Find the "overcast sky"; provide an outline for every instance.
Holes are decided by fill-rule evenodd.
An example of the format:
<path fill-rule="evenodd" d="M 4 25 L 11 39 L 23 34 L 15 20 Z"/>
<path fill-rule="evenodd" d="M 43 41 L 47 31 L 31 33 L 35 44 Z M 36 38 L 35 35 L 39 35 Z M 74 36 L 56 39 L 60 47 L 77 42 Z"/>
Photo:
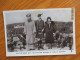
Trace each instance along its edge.
<path fill-rule="evenodd" d="M 62 8 L 63 9 L 60 8 L 58 9 L 52 9 L 44 10 L 46 9 L 42 10 L 44 9 L 40 10 L 39 9 L 35 10 L 23 10 L 9 11 L 5 11 L 4 13 L 4 17 L 7 25 L 8 24 L 17 23 L 21 22 L 25 22 L 27 19 L 26 14 L 31 13 L 31 16 L 33 20 L 37 20 L 38 19 L 37 16 L 39 14 L 43 14 L 42 17 L 43 20 L 46 21 L 47 17 L 52 17 L 50 18 L 54 21 L 63 21 L 61 20 L 66 21 L 71 20 L 71 8 L 64 8 L 66 9 Z"/>

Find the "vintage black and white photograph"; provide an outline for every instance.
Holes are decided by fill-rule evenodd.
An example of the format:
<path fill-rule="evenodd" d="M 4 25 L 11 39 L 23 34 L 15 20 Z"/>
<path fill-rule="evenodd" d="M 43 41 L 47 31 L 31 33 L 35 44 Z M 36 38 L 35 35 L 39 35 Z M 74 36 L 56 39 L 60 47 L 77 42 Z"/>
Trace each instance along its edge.
<path fill-rule="evenodd" d="M 73 8 L 56 8 L 52 9 L 37 9 L 25 10 L 21 10 L 7 11 L 3 11 L 4 23 L 5 30 L 5 34 L 6 50 L 6 56 L 31 56 L 48 55 L 61 55 L 76 54 L 75 43 L 75 9 Z"/>

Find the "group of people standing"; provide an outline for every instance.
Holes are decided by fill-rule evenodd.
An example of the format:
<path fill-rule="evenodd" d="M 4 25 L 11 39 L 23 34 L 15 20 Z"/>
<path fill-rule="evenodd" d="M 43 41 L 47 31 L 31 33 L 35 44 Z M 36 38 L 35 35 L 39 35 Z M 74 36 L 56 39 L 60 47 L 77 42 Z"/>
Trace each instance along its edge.
<path fill-rule="evenodd" d="M 42 40 L 41 39 L 45 37 L 45 42 L 48 43 L 52 43 L 53 41 L 53 36 L 54 28 L 54 24 L 51 20 L 51 17 L 47 17 L 47 18 L 46 22 L 43 21 L 41 17 L 42 14 L 39 14 L 37 15 L 38 19 L 39 20 L 33 21 L 33 19 L 31 19 L 31 14 L 28 14 L 26 15 L 27 19 L 24 26 L 24 32 L 26 35 L 26 42 L 27 46 L 26 44 L 28 50 L 29 49 L 34 49 L 35 38 L 38 38 L 38 47 L 42 49 L 44 48 L 41 46 Z M 44 33 L 45 33 L 45 34 L 44 35 Z"/>
<path fill-rule="evenodd" d="M 37 43 L 38 43 L 38 49 L 44 49 L 43 46 L 41 45 L 42 44 L 42 39 L 45 38 L 45 42 L 48 45 L 48 48 L 52 49 L 52 44 L 54 42 L 54 37 L 53 37 L 53 34 L 55 32 L 55 29 L 54 29 L 54 22 L 51 20 L 51 17 L 47 17 L 47 19 L 45 23 L 44 20 L 42 20 L 42 18 L 41 18 L 42 14 L 39 14 L 37 16 L 38 17 L 38 20 L 35 21 L 31 18 L 31 14 L 28 14 L 26 15 L 27 19 L 24 25 L 24 32 L 26 34 L 26 49 L 28 49 L 28 50 L 34 50 L 35 49 L 35 46 L 34 45 L 35 45 L 35 41 L 36 39 L 35 38 L 37 38 Z M 58 39 L 59 35 L 58 32 L 56 33 L 56 39 Z M 59 42 L 58 42 L 59 43 Z M 59 45 L 59 44 L 58 45 Z"/>

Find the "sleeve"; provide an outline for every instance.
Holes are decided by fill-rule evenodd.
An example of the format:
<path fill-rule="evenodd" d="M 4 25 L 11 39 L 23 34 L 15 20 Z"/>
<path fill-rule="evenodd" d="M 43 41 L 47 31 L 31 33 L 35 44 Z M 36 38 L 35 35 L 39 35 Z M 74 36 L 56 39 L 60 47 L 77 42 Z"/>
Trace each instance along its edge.
<path fill-rule="evenodd" d="M 56 31 L 56 25 L 54 25 L 53 28 L 54 34 Z"/>
<path fill-rule="evenodd" d="M 24 33 L 26 34 L 27 33 L 26 30 L 26 23 L 24 23 Z"/>
<path fill-rule="evenodd" d="M 44 29 L 44 21 L 42 19 L 42 29 Z"/>
<path fill-rule="evenodd" d="M 43 20 L 43 27 L 44 29 L 45 22 Z"/>
<path fill-rule="evenodd" d="M 36 30 L 37 30 L 37 19 L 35 22 L 35 26 Z M 36 32 L 37 32 L 37 31 L 36 31 Z"/>
<path fill-rule="evenodd" d="M 53 28 L 53 33 L 57 32 L 55 30 L 55 28 L 56 26 L 54 22 L 52 21 L 51 21 Z"/>
<path fill-rule="evenodd" d="M 33 22 L 33 33 L 37 32 L 36 31 L 35 22 Z"/>
<path fill-rule="evenodd" d="M 46 27 L 46 21 L 44 24 L 44 28 L 43 33 L 45 33 Z"/>

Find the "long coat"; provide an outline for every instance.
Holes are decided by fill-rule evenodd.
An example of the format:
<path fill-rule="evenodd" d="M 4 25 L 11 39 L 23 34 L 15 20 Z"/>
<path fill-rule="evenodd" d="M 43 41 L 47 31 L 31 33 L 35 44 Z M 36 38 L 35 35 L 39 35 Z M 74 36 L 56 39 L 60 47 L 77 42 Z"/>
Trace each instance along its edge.
<path fill-rule="evenodd" d="M 44 27 L 44 21 L 42 20 L 38 21 L 40 20 L 36 20 L 35 22 L 36 28 L 36 33 L 37 31 L 36 36 L 36 38 L 43 38 L 44 36 L 43 32 L 42 34 L 42 30 Z"/>
<path fill-rule="evenodd" d="M 54 41 L 53 34 L 54 30 L 54 26 L 52 22 L 51 22 L 49 26 L 49 24 L 45 22 L 45 26 L 44 31 L 46 33 L 45 42 L 48 43 L 53 43 Z"/>
<path fill-rule="evenodd" d="M 35 39 L 34 40 L 35 36 L 34 38 L 34 34 L 36 31 L 35 25 L 34 21 L 30 21 L 32 22 L 25 22 L 24 29 L 24 31 L 26 35 L 26 43 L 31 44 L 33 44 Z"/>

